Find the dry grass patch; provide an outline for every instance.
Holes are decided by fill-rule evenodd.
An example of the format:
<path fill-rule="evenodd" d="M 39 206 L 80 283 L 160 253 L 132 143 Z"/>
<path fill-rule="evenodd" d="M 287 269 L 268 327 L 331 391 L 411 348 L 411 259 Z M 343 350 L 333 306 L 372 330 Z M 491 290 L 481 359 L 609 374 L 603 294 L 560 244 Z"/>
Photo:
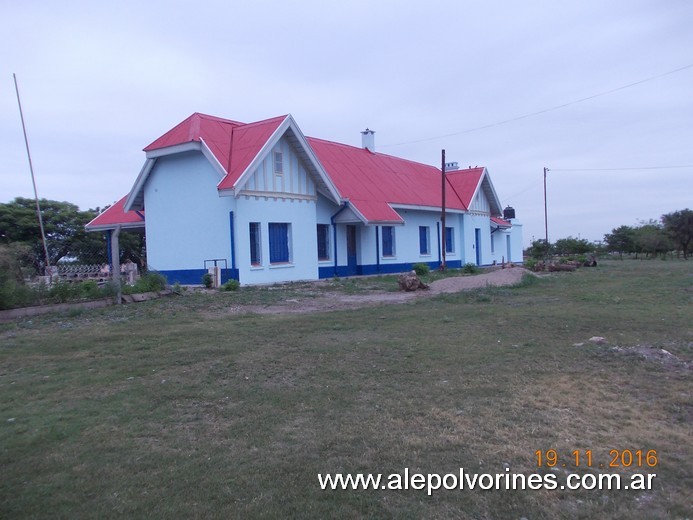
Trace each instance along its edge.
<path fill-rule="evenodd" d="M 519 288 L 490 288 L 423 299 L 400 305 L 297 315 L 224 314 L 225 305 L 258 305 L 258 300 L 236 301 L 234 293 L 206 294 L 1 326 L 0 356 L 0 517 L 86 517 L 431 518 L 683 518 L 690 516 L 689 485 L 693 467 L 690 445 L 691 269 L 686 262 L 612 262 L 595 269 L 551 276 Z M 555 449 L 563 460 L 575 450 L 591 449 L 596 463 L 608 462 L 609 449 L 656 449 L 660 459 L 654 491 L 440 491 L 429 497 L 422 491 L 320 491 L 316 474 L 330 472 L 421 473 L 503 472 L 506 464 L 516 473 L 537 472 L 535 450 Z M 670 351 L 676 363 L 640 355 L 638 349 L 651 347 Z M 595 334 L 607 338 L 603 346 L 586 341 Z"/>

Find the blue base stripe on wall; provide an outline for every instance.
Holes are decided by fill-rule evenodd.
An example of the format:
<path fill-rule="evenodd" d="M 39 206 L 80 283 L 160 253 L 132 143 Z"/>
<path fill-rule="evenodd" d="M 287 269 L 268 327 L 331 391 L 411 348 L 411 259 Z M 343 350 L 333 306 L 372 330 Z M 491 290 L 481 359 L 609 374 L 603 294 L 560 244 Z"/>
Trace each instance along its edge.
<path fill-rule="evenodd" d="M 189 269 L 185 270 L 168 270 L 156 271 L 166 277 L 168 283 L 173 284 L 177 282 L 184 285 L 202 285 L 202 276 L 208 272 L 204 269 Z M 221 283 L 223 284 L 230 279 L 238 279 L 239 274 L 237 269 L 221 269 Z"/>
<path fill-rule="evenodd" d="M 168 283 L 173 284 L 177 282 L 186 285 L 202 285 L 202 277 L 207 271 L 204 269 L 190 269 L 186 270 L 168 270 L 156 271 L 166 277 Z M 411 271 L 414 263 L 398 263 L 396 264 L 373 264 L 357 266 L 357 275 L 396 274 Z M 334 265 L 319 267 L 319 278 L 323 279 L 335 277 L 343 277 L 354 276 L 354 274 L 349 275 L 347 266 L 337 266 L 336 271 Z M 221 269 L 221 282 L 222 284 L 231 279 L 239 280 L 239 269 Z M 447 267 L 451 269 L 458 269 L 462 267 L 461 260 L 447 261 Z M 439 262 L 421 262 L 427 264 L 431 270 L 437 270 L 440 264 Z"/>
<path fill-rule="evenodd" d="M 373 264 L 358 266 L 358 275 L 395 274 L 411 271 L 414 263 L 381 264 Z M 319 267 L 319 278 L 323 279 L 336 276 L 341 277 L 345 277 L 349 276 L 346 266 L 338 266 L 335 274 L 335 266 Z M 463 267 L 460 260 L 446 262 L 449 269 L 454 269 Z M 440 262 L 420 262 L 427 264 L 431 270 L 438 269 Z"/>

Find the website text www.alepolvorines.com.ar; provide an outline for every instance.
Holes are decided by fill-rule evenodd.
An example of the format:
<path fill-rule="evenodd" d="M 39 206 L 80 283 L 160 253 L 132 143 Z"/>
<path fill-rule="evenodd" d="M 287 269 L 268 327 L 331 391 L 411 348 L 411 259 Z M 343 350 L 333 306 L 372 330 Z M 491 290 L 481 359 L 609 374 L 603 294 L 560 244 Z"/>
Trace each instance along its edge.
<path fill-rule="evenodd" d="M 521 473 L 511 473 L 508 467 L 503 473 L 469 473 L 460 468 L 458 473 L 412 473 L 406 467 L 402 473 L 383 474 L 377 473 L 335 473 L 317 474 L 321 490 L 425 490 L 429 496 L 437 491 L 470 490 L 626 490 L 650 490 L 657 475 L 653 473 L 636 473 L 629 475 L 623 475 L 616 473 L 568 473 L 564 477 L 553 473 L 533 473 L 528 475 Z"/>

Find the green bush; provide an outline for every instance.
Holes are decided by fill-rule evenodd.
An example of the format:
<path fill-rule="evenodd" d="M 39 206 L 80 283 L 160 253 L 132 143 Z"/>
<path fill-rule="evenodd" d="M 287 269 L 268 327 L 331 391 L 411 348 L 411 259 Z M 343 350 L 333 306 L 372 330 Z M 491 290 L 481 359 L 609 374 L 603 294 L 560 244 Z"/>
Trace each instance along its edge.
<path fill-rule="evenodd" d="M 134 285 L 133 288 L 135 293 L 150 292 L 156 292 L 166 289 L 167 281 L 165 277 L 159 273 L 155 272 L 148 272 L 140 277 Z"/>
<path fill-rule="evenodd" d="M 88 280 L 79 284 L 79 290 L 82 297 L 86 299 L 93 299 L 98 298 L 104 296 L 104 290 L 100 289 L 96 281 L 92 280 Z"/>
<path fill-rule="evenodd" d="M 427 264 L 423 263 L 416 263 L 412 265 L 412 269 L 415 271 L 418 276 L 423 276 L 430 273 L 430 268 Z"/>
<path fill-rule="evenodd" d="M 0 284 L 0 310 L 4 310 L 19 307 L 31 306 L 40 303 L 38 299 L 37 291 L 23 284 L 12 281 L 8 282 L 4 282 Z"/>
<path fill-rule="evenodd" d="M 471 263 L 466 263 L 462 268 L 463 273 L 468 274 L 475 274 L 479 272 L 479 269 L 475 264 Z"/>
<path fill-rule="evenodd" d="M 73 284 L 59 281 L 52 284 L 48 292 L 48 294 L 51 300 L 57 303 L 64 303 L 68 301 L 80 299 L 80 289 L 79 284 Z"/>
<path fill-rule="evenodd" d="M 201 280 L 202 284 L 207 288 L 212 288 L 213 282 L 213 277 L 210 273 L 206 273 L 202 276 Z"/>
<path fill-rule="evenodd" d="M 220 288 L 221 291 L 235 291 L 239 289 L 240 285 L 240 284 L 237 280 L 233 279 L 229 279 L 228 281 L 223 284 Z"/>
<path fill-rule="evenodd" d="M 528 269 L 529 270 L 534 271 L 538 262 L 536 259 L 532 258 L 527 258 L 524 262 L 524 267 Z"/>

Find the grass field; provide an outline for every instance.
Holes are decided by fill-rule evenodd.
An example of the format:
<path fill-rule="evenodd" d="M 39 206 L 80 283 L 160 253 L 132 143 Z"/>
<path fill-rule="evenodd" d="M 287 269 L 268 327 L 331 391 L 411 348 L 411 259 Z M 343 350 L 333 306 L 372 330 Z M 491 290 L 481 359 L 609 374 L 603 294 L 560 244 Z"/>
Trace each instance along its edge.
<path fill-rule="evenodd" d="M 194 295 L 0 325 L 0 518 L 340 518 L 577 519 L 690 518 L 693 483 L 692 400 L 691 391 L 693 264 L 689 261 L 612 261 L 595 268 L 553 275 L 515 288 L 493 288 L 393 305 L 325 313 L 266 315 L 223 312 L 229 306 L 272 302 L 263 290 Z M 439 490 L 428 496 L 425 490 L 320 490 L 317 475 L 330 472 L 409 473 L 505 473 L 506 466 L 514 473 L 595 473 L 656 473 L 653 490 L 521 490 L 515 491 Z M 657 450 L 657 466 L 608 468 L 610 450 Z M 560 461 L 555 468 L 537 468 L 536 450 L 556 450 Z M 357 294 L 362 287 L 387 283 L 366 280 L 347 283 L 344 289 Z M 585 467 L 584 450 L 592 450 L 592 468 Z M 592 336 L 604 336 L 606 344 L 588 342 Z M 583 455 L 575 468 L 573 450 Z"/>

